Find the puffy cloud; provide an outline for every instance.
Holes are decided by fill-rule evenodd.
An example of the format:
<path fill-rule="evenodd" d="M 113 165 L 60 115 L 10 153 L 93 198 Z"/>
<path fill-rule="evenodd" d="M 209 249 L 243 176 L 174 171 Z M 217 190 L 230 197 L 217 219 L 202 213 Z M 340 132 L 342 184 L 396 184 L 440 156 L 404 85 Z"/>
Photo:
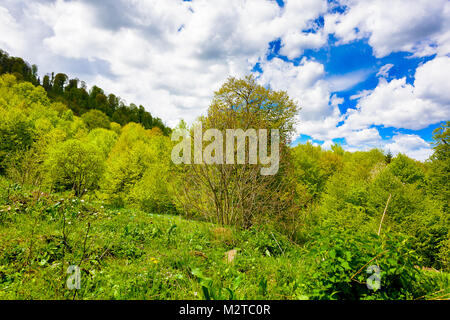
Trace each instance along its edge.
<path fill-rule="evenodd" d="M 393 137 L 391 142 L 386 144 L 383 148 L 387 151 L 391 151 L 395 155 L 399 153 L 405 154 L 412 158 L 422 161 L 426 160 L 430 157 L 433 152 L 430 144 L 423 140 L 420 136 L 412 134 L 398 134 Z"/>
<path fill-rule="evenodd" d="M 375 147 L 382 147 L 386 143 L 380 135 L 378 129 L 372 126 L 393 127 L 417 130 L 450 118 L 450 83 L 445 80 L 450 71 L 450 58 L 438 56 L 417 68 L 414 83 L 410 84 L 406 82 L 406 78 L 395 79 L 388 81 L 381 76 L 377 87 L 372 90 L 365 90 L 349 98 L 353 100 L 358 100 L 357 109 L 349 108 L 343 115 L 337 107 L 344 102 L 335 95 L 331 96 L 328 108 L 324 107 L 326 98 L 324 98 L 320 116 L 313 118 L 307 118 L 299 124 L 298 132 L 319 140 L 330 141 L 337 138 L 345 138 L 347 150 L 362 150 Z M 400 135 L 388 144 L 392 152 L 403 152 L 416 159 L 423 160 L 431 153 L 429 145 L 417 136 Z M 319 77 L 321 84 L 325 89 L 324 97 L 330 92 L 330 84 Z M 392 66 L 388 65 L 381 68 L 379 75 L 384 75 Z M 292 79 L 285 79 L 287 83 L 296 84 Z M 408 147 L 407 142 L 415 143 Z"/>
<path fill-rule="evenodd" d="M 289 33 L 283 37 L 283 41 L 284 45 L 280 48 L 280 54 L 287 56 L 290 59 L 294 59 L 302 54 L 305 49 L 315 49 L 319 48 L 323 46 L 327 43 L 327 37 L 322 32 L 318 33 L 294 32 L 296 33 Z"/>
<path fill-rule="evenodd" d="M 345 138 L 348 145 L 351 146 L 379 147 L 381 140 L 381 136 L 376 128 L 367 128 L 369 129 L 356 130 L 346 134 Z"/>
<path fill-rule="evenodd" d="M 381 125 L 388 127 L 395 127 L 413 129 L 421 129 L 448 116 L 448 110 L 443 109 L 438 105 L 432 102 L 418 98 L 414 91 L 414 87 L 406 83 L 406 78 L 396 79 L 389 82 L 382 79 L 378 85 L 371 94 L 360 99 L 358 105 L 358 109 L 349 109 L 347 113 L 348 115 L 344 124 L 356 129 L 372 125 L 370 124 Z"/>
<path fill-rule="evenodd" d="M 53 2 L 31 3 L 25 11 L 29 18 L 40 21 L 52 30 L 52 34 L 42 40 L 48 54 L 74 59 L 103 60 L 108 64 L 112 76 L 105 74 L 94 74 L 87 78 L 89 84 L 99 83 L 108 91 L 118 92 L 125 100 L 141 102 L 154 114 L 169 120 L 169 124 L 173 125 L 181 118 L 191 121 L 205 110 L 213 93 L 229 74 L 239 76 L 249 72 L 260 56 L 264 55 L 268 42 L 272 40 L 274 35 L 266 23 L 276 18 L 279 13 L 279 6 L 273 1 L 261 1 L 258 7 L 254 2 L 228 1 L 213 4 L 208 1 L 185 2 L 172 0 L 168 1 L 121 1 L 122 11 L 119 15 L 125 18 L 116 22 L 107 19 L 105 14 L 100 14 L 104 5 L 99 2 L 59 1 Z"/>
<path fill-rule="evenodd" d="M 327 150 L 331 150 L 331 148 L 334 144 L 335 143 L 331 140 L 327 140 L 320 146 L 324 149 Z"/>
<path fill-rule="evenodd" d="M 450 84 L 449 80 L 450 68 L 450 56 L 444 56 L 442 57 L 438 57 L 418 67 L 415 74 L 415 80 L 414 84 L 416 93 L 420 98 L 432 101 L 440 105 L 448 111 L 450 107 Z"/>
<path fill-rule="evenodd" d="M 276 90 L 287 90 L 290 96 L 297 101 L 302 109 L 300 116 L 302 121 L 315 120 L 320 120 L 333 113 L 333 108 L 329 105 L 330 93 L 329 84 L 324 80 L 325 72 L 323 64 L 304 58 L 297 66 L 292 63 L 284 61 L 278 58 L 275 58 L 269 61 L 263 60 L 260 65 L 263 72 L 259 79 L 262 84 L 269 85 Z"/>
<path fill-rule="evenodd" d="M 20 51 L 22 51 L 26 44 L 20 26 L 16 20 L 11 14 L 8 9 L 0 6 L 0 34 L 2 35 L 0 39 L 0 46 L 8 50 L 16 48 Z"/>
<path fill-rule="evenodd" d="M 346 6 L 347 10 L 344 14 L 334 13 L 325 16 L 325 31 L 336 35 L 342 43 L 347 43 L 353 40 L 367 38 L 377 57 L 382 57 L 396 51 L 405 51 L 412 52 L 417 55 L 428 55 L 438 52 L 446 55 L 449 44 L 448 25 L 448 15 L 450 8 L 450 3 L 446 0 L 417 0 L 413 1 L 403 0 L 394 0 L 390 1 L 380 0 L 343 0 L 339 2 Z M 446 52 L 440 51 L 445 46 Z M 448 34 L 443 36 L 444 31 Z"/>
<path fill-rule="evenodd" d="M 372 125 L 381 125 L 387 127 L 394 127 L 418 130 L 437 122 L 446 120 L 450 118 L 450 83 L 445 80 L 450 72 L 450 57 L 437 57 L 421 66 L 416 70 L 414 85 L 406 83 L 406 78 L 394 79 L 389 82 L 381 77 L 378 86 L 369 94 L 365 93 L 359 100 L 357 109 L 349 109 L 347 113 L 347 117 L 344 125 L 357 129 Z"/>

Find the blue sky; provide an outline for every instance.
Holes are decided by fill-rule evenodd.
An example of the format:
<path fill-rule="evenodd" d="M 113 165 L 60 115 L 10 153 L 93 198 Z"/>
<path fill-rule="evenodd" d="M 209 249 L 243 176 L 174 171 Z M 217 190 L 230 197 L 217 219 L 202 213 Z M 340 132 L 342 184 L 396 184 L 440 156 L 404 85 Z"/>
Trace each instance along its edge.
<path fill-rule="evenodd" d="M 336 141 L 349 151 L 378 148 L 395 153 L 401 152 L 419 160 L 426 160 L 431 153 L 432 131 L 450 117 L 450 8 L 448 0 L 391 0 L 310 0 L 294 1 L 252 0 L 191 0 L 117 0 L 113 1 L 89 0 L 0 0 L 0 48 L 38 65 L 42 74 L 55 71 L 85 80 L 88 85 L 97 85 L 120 96 L 126 101 L 144 105 L 147 110 L 174 126 L 181 118 L 190 123 L 206 112 L 213 93 L 230 75 L 239 77 L 253 73 L 262 85 L 286 91 L 302 108 L 299 114 L 294 143 L 310 141 L 327 149 Z"/>
<path fill-rule="evenodd" d="M 361 81 L 352 86 L 347 89 L 339 91 L 331 91 L 345 100 L 339 107 L 342 113 L 346 113 L 348 108 L 356 108 L 358 101 L 349 98 L 364 90 L 372 90 L 376 88 L 378 84 L 378 79 L 377 74 L 382 66 L 391 64 L 392 66 L 387 73 L 386 79 L 394 79 L 406 77 L 406 83 L 414 84 L 414 72 L 417 67 L 434 58 L 436 55 L 421 57 L 411 57 L 411 54 L 406 52 L 392 53 L 385 57 L 381 58 L 374 57 L 371 46 L 364 39 L 348 44 L 336 45 L 334 39 L 330 39 L 327 46 L 318 50 L 307 50 L 303 56 L 318 61 L 324 65 L 326 73 L 332 76 L 349 74 L 354 72 L 366 75 Z M 390 140 L 396 133 L 407 134 L 416 134 L 428 142 L 432 142 L 433 130 L 442 125 L 444 121 L 432 124 L 420 130 L 414 130 L 392 127 L 385 127 L 381 125 L 374 126 L 378 131 L 384 140 Z M 295 140 L 302 143 L 309 140 L 320 143 L 324 141 L 316 140 L 307 135 L 302 135 Z M 279 54 L 279 50 L 275 49 L 272 55 L 279 57 L 286 61 L 290 60 L 286 57 Z M 333 139 L 334 142 L 342 143 L 342 139 Z M 298 63 L 298 58 L 292 61 L 294 64 Z M 279 40 L 275 48 L 279 48 Z"/>

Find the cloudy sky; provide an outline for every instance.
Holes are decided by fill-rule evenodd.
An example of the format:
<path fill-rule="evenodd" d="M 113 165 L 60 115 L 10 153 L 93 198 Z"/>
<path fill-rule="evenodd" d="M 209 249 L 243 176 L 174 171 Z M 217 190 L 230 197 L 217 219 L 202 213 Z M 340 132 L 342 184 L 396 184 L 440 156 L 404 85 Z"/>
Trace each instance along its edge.
<path fill-rule="evenodd" d="M 347 150 L 363 150 L 376 147 L 396 153 L 402 152 L 422 161 L 431 154 L 430 144 L 433 130 L 450 117 L 450 1 L 446 0 L 284 0 L 195 0 L 191 1 L 171 0 L 78 0 L 0 0 L 0 48 L 39 66 L 41 76 L 54 70 L 99 86 L 122 97 L 126 102 L 144 105 L 152 114 L 160 117 L 172 127 L 181 119 L 191 122 L 206 111 L 212 95 L 229 76 L 240 76 L 253 73 L 261 84 L 286 91 L 301 105 L 296 143 L 310 140 L 328 149 L 333 142 L 341 143 Z"/>

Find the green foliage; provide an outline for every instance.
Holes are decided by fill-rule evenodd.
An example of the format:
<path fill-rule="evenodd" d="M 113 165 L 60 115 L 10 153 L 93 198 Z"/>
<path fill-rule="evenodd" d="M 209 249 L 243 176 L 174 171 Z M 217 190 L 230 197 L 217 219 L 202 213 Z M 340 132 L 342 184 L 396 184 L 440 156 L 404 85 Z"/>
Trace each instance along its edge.
<path fill-rule="evenodd" d="M 434 130 L 433 135 L 434 143 L 434 149 L 435 151 L 431 158 L 438 160 L 448 160 L 450 157 L 450 130 L 449 132 L 450 125 L 450 121 L 447 121 L 446 123 Z"/>
<path fill-rule="evenodd" d="M 98 87 L 94 85 L 88 93 L 85 83 L 76 79 L 70 79 L 66 74 L 60 73 L 48 75 L 44 76 L 41 87 L 37 72 L 37 66 L 33 65 L 31 66 L 21 58 L 15 57 L 11 57 L 5 52 L 0 49 L 0 75 L 5 74 L 11 74 L 19 81 L 25 81 L 29 82 L 24 86 L 32 86 L 47 93 L 49 98 L 54 102 L 62 101 L 78 116 L 82 115 L 88 112 L 92 109 L 104 113 L 109 121 L 113 121 L 122 125 L 132 122 L 139 123 L 148 130 L 156 126 L 167 136 L 172 130 L 165 125 L 161 119 L 154 117 L 141 106 L 138 107 L 132 103 L 128 106 L 118 97 L 113 94 L 106 95 L 104 91 Z M 101 127 L 108 128 L 105 121 L 99 121 L 98 116 L 87 118 L 89 128 Z M 30 95 L 30 102 L 34 98 Z M 48 100 L 47 95 L 44 96 Z"/>
<path fill-rule="evenodd" d="M 88 142 L 92 144 L 98 148 L 101 152 L 105 159 L 107 158 L 110 152 L 114 146 L 118 138 L 118 134 L 114 131 L 108 130 L 102 128 L 98 128 L 89 132 L 87 138 Z"/>
<path fill-rule="evenodd" d="M 53 189 L 58 190 L 73 190 L 77 196 L 82 196 L 87 190 L 95 189 L 102 176 L 104 163 L 101 153 L 98 148 L 90 144 L 85 144 L 78 140 L 71 139 L 56 145 L 50 150 L 49 155 L 44 164 L 46 171 L 46 179 Z"/>
<path fill-rule="evenodd" d="M 341 171 L 343 167 L 343 159 L 344 152 L 340 146 L 334 145 L 332 151 L 328 151 L 322 150 L 320 146 L 314 147 L 309 141 L 307 144 L 294 147 L 291 152 L 294 166 L 294 175 L 296 183 L 297 201 L 302 205 L 306 205 L 318 200 L 322 197 L 327 181 L 335 174 Z"/>
<path fill-rule="evenodd" d="M 450 124 L 448 120 L 445 124 L 435 130 L 433 138 L 434 140 L 434 149 L 435 151 L 431 158 L 429 165 L 429 172 L 427 177 L 428 183 L 428 190 L 431 195 L 442 203 L 442 211 L 449 213 L 450 197 L 450 187 L 448 181 L 450 181 L 450 155 L 449 138 L 450 132 L 449 128 Z"/>
<path fill-rule="evenodd" d="M 424 173 L 422 169 L 417 165 L 415 161 L 402 154 L 398 154 L 393 160 L 388 169 L 392 172 L 394 176 L 398 177 L 402 183 L 406 183 L 410 184 L 422 181 L 424 177 Z"/>
<path fill-rule="evenodd" d="M 95 86 L 88 91 L 84 84 L 63 74 L 44 76 L 43 87 L 39 86 L 36 68 L 0 52 L 1 72 L 14 73 L 0 76 L 0 299 L 224 299 L 435 299 L 448 297 L 450 290 L 449 189 L 448 122 L 434 132 L 434 154 L 426 163 L 420 163 L 400 154 L 393 158 L 376 149 L 362 152 L 346 152 L 337 144 L 327 151 L 308 143 L 283 150 L 291 161 L 289 166 L 280 166 L 280 174 L 262 195 L 277 206 L 270 214 L 264 209 L 255 209 L 247 214 L 263 218 L 252 220 L 247 229 L 227 228 L 174 216 L 186 209 L 175 205 L 184 176 L 181 169 L 172 164 L 170 155 L 173 144 L 166 135 L 170 130 L 139 106 L 126 106 L 116 97 Z M 287 142 L 293 123 L 290 117 L 296 108 L 283 92 L 268 91 L 249 80 L 229 79 L 212 102 L 211 117 L 203 119 L 207 125 L 222 124 L 227 99 L 243 104 L 236 88 L 251 89 L 252 107 L 265 105 L 263 115 L 249 120 L 282 128 Z M 75 292 L 66 289 L 67 267 L 82 262 L 82 290 Z M 368 269 L 372 264 L 380 268 L 381 286 L 376 291 L 367 289 Z M 237 126 L 246 118 L 242 110 L 226 121 Z M 285 193 L 273 194 L 276 183 L 284 182 L 290 187 Z M 237 254 L 232 262 L 223 257 L 231 250 Z M 248 185 L 253 193 L 256 183 L 249 179 Z M 288 114 L 283 114 L 282 104 L 288 106 Z M 204 201 L 204 196 L 194 198 L 195 202 Z M 258 100 L 264 93 L 270 100 Z"/>
<path fill-rule="evenodd" d="M 82 115 L 82 118 L 86 125 L 89 130 L 91 130 L 97 128 L 101 128 L 110 129 L 110 122 L 108 116 L 102 112 L 98 110 L 90 110 Z"/>
<path fill-rule="evenodd" d="M 415 267 L 419 258 L 409 246 L 407 240 L 397 237 L 388 236 L 380 238 L 374 234 L 352 234 L 340 232 L 321 233 L 316 236 L 316 240 L 309 253 L 310 258 L 316 261 L 308 277 L 309 296 L 318 299 L 410 299 L 421 295 L 425 292 L 414 289 L 414 284 L 419 276 L 419 270 Z M 379 286 L 372 285 L 373 290 L 368 288 L 367 281 L 373 273 L 379 269 Z M 368 268 L 373 265 L 377 267 Z"/>
<path fill-rule="evenodd" d="M 450 271 L 450 236 L 448 233 L 446 237 L 443 241 L 442 240 L 439 244 L 439 255 L 440 261 L 445 271 Z"/>
<path fill-rule="evenodd" d="M 212 279 L 203 275 L 202 271 L 198 268 L 194 268 L 191 272 L 198 280 L 199 284 L 200 284 L 204 300 L 235 300 L 236 296 L 234 291 L 239 286 L 241 278 L 237 277 L 234 281 L 233 286 L 234 290 L 226 287 L 225 288 L 219 285 L 214 283 Z"/>
<path fill-rule="evenodd" d="M 141 126 L 137 124 L 129 124 L 122 129 L 121 134 L 111 152 L 108 159 L 106 172 L 102 189 L 106 199 L 118 205 L 133 205 L 139 208 L 155 212 L 170 212 L 174 210 L 170 189 L 171 169 L 172 164 L 170 159 L 171 145 L 170 140 L 166 137 L 153 131 L 146 130 Z"/>
<path fill-rule="evenodd" d="M 248 230 L 233 230 L 233 242 L 212 242 L 211 230 L 215 225 L 186 220 L 176 216 L 156 215 L 137 210 L 109 208 L 101 203 L 80 200 L 67 194 L 41 194 L 20 185 L 13 185 L 1 178 L 0 213 L 7 215 L 0 223 L 0 299 L 73 299 L 75 292 L 66 288 L 68 266 L 81 263 L 81 289 L 76 292 L 75 299 L 338 299 L 427 299 L 450 293 L 450 278 L 448 274 L 425 271 L 414 267 L 418 260 L 405 238 L 388 235 L 380 237 L 369 233 L 339 232 L 325 228 L 314 234 L 311 242 L 304 247 L 293 244 L 282 235 L 274 233 L 267 227 Z M 368 276 L 367 267 L 373 263 L 381 268 L 381 288 L 375 292 L 367 289 L 366 282 Z M 230 264 L 225 261 L 224 252 L 237 247 L 236 259 Z M 88 243 L 83 251 L 85 238 Z"/>

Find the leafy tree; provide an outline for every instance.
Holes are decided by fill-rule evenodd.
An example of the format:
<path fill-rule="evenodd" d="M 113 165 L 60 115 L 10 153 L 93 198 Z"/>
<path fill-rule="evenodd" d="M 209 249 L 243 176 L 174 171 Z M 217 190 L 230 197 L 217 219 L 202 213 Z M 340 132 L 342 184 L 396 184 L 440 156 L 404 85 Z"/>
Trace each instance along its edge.
<path fill-rule="evenodd" d="M 81 196 L 89 190 L 95 189 L 102 177 L 104 166 L 104 161 L 100 151 L 91 144 L 87 144 L 75 139 L 71 139 L 54 146 L 50 151 L 48 157 L 45 161 L 44 166 L 46 170 L 46 178 L 51 187 L 56 190 L 73 190 L 76 196 Z"/>
<path fill-rule="evenodd" d="M 17 83 L 16 78 L 10 75 L 4 75 L 0 77 L 0 171 L 4 172 L 8 164 L 16 163 L 17 157 L 31 148 L 34 142 L 38 137 L 36 131 L 36 123 L 37 119 L 47 116 L 51 118 L 46 109 L 50 104 L 45 92 L 42 88 L 33 86 L 31 83 Z"/>
<path fill-rule="evenodd" d="M 73 112 L 77 117 L 92 109 L 101 111 L 107 115 L 110 121 L 114 121 L 122 125 L 132 122 L 141 123 L 147 130 L 156 127 L 160 128 L 164 135 L 169 135 L 172 130 L 163 123 L 160 118 L 153 117 L 142 105 L 138 107 L 133 104 L 127 105 L 118 97 L 113 94 L 107 95 L 104 90 L 97 86 L 93 86 L 88 92 L 85 83 L 77 79 L 69 79 L 67 75 L 62 73 L 55 74 L 53 73 L 44 76 L 42 85 L 52 102 L 64 102 Z M 9 73 L 14 75 L 17 80 L 22 81 L 27 81 L 36 86 L 40 86 L 40 80 L 37 75 L 37 66 L 33 65 L 31 66 L 22 59 L 15 57 L 11 57 L 5 52 L 0 50 L 0 74 Z"/>
<path fill-rule="evenodd" d="M 110 129 L 110 123 L 109 119 L 106 114 L 105 115 L 102 111 L 96 110 L 90 110 L 82 115 L 82 118 L 86 125 L 89 130 L 91 130 L 97 128 L 101 128 Z"/>
<path fill-rule="evenodd" d="M 409 183 L 409 184 L 422 181 L 425 175 L 423 170 L 416 162 L 405 155 L 399 153 L 393 160 L 391 164 L 389 165 L 389 169 L 393 174 L 399 178 L 401 182 L 405 183 Z"/>
<path fill-rule="evenodd" d="M 33 142 L 34 136 L 34 131 L 33 124 L 23 113 L 18 110 L 7 111 L 1 108 L 0 109 L 0 172 L 5 170 L 10 157 L 18 152 L 24 152 L 30 148 Z"/>
<path fill-rule="evenodd" d="M 225 159 L 221 159 L 222 164 L 215 164 L 189 165 L 185 167 L 184 185 L 180 195 L 184 209 L 190 214 L 197 214 L 221 224 L 232 224 L 247 228 L 259 221 L 267 221 L 268 217 L 278 221 L 277 226 L 281 226 L 293 208 L 289 204 L 292 199 L 293 187 L 290 180 L 287 172 L 291 169 L 288 147 L 293 130 L 298 107 L 294 101 L 290 99 L 286 92 L 270 90 L 259 85 L 253 77 L 249 76 L 243 79 L 229 78 L 215 94 L 208 111 L 208 115 L 199 120 L 204 130 L 212 128 L 220 131 L 225 138 L 227 129 L 268 129 L 278 129 L 280 134 L 279 156 L 280 160 L 278 173 L 265 176 L 260 174 L 262 164 L 225 164 Z M 249 157 L 248 150 L 245 157 Z"/>
<path fill-rule="evenodd" d="M 56 74 L 53 80 L 53 90 L 58 94 L 62 94 L 64 91 L 64 87 L 67 81 L 68 81 L 68 77 L 67 75 L 62 73 L 57 73 L 59 74 Z"/>
<path fill-rule="evenodd" d="M 52 87 L 52 82 L 51 84 L 49 75 L 45 75 L 43 79 L 43 86 L 46 91 L 50 91 Z"/>
<path fill-rule="evenodd" d="M 116 132 L 102 128 L 98 128 L 91 130 L 87 137 L 88 142 L 94 145 L 99 149 L 106 160 L 111 150 L 114 146 L 118 138 L 118 136 Z"/>
<path fill-rule="evenodd" d="M 147 168 L 143 174 L 141 179 L 131 188 L 130 193 L 126 198 L 129 203 L 147 211 L 163 213 L 176 213 L 173 197 L 174 198 L 172 181 L 173 179 L 173 165 L 170 159 L 170 154 L 172 145 L 170 141 L 167 137 L 163 136 L 161 132 L 155 132 L 153 127 L 151 131 L 152 137 L 149 142 L 147 151 L 151 158 Z"/>
<path fill-rule="evenodd" d="M 171 144 L 169 138 L 150 130 L 144 129 L 141 125 L 134 123 L 130 123 L 123 127 L 121 134 L 109 155 L 107 162 L 107 168 L 102 186 L 103 195 L 108 200 L 118 205 L 133 205 L 143 209 L 154 211 L 163 211 L 163 208 L 171 208 L 171 195 L 169 191 L 169 181 L 171 177 L 171 172 L 170 168 L 172 164 L 170 158 Z"/>
<path fill-rule="evenodd" d="M 433 150 L 434 148 L 434 154 L 432 155 L 432 159 L 443 160 L 448 160 L 450 157 L 450 121 L 447 121 L 446 123 L 434 130 L 433 135 L 434 144 Z"/>
<path fill-rule="evenodd" d="M 433 135 L 434 143 L 434 152 L 430 159 L 430 171 L 427 178 L 430 192 L 434 197 L 442 202 L 444 211 L 449 212 L 450 194 L 450 187 L 448 181 L 450 181 L 450 129 L 449 131 L 450 123 L 448 120 L 445 124 L 435 130 Z"/>
<path fill-rule="evenodd" d="M 121 129 L 122 131 L 121 125 L 115 122 L 111 122 L 110 124 L 111 130 L 115 132 L 118 135 L 122 134 L 121 133 Z"/>
<path fill-rule="evenodd" d="M 388 150 L 387 155 L 386 153 L 385 160 L 386 164 L 390 164 L 393 158 L 393 156 L 390 150 Z"/>

